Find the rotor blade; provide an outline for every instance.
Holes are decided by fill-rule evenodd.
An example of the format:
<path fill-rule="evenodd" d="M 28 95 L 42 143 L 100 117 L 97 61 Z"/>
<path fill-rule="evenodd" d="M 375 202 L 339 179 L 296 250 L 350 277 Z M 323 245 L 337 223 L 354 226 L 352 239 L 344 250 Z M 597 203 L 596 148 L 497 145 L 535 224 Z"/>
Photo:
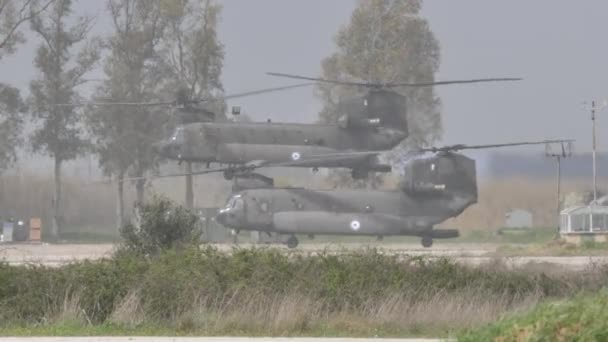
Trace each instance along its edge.
<path fill-rule="evenodd" d="M 73 103 L 57 104 L 54 106 L 63 107 L 74 107 L 95 106 L 151 106 L 168 105 L 172 105 L 176 103 L 174 100 L 170 102 L 166 101 L 167 102 L 93 102 Z"/>
<path fill-rule="evenodd" d="M 497 148 L 514 146 L 533 145 L 568 142 L 572 142 L 575 140 L 569 139 L 561 140 L 552 140 L 536 141 L 520 142 L 506 143 L 496 144 L 474 145 L 470 145 L 460 144 L 448 146 L 439 147 L 421 148 L 417 151 L 424 152 L 447 152 L 464 150 L 477 149 Z"/>
<path fill-rule="evenodd" d="M 422 83 L 389 83 L 380 86 L 387 88 L 402 87 L 424 87 L 440 85 L 461 84 L 477 83 L 488 82 L 515 81 L 523 80 L 521 78 L 484 78 L 480 79 L 458 80 L 441 81 Z"/>
<path fill-rule="evenodd" d="M 239 93 L 231 94 L 217 98 L 220 99 L 227 100 L 231 99 L 251 96 L 280 91 L 309 86 L 313 85 L 313 83 L 302 83 L 304 84 L 299 84 L 287 86 L 268 88 L 257 90 Z M 193 100 L 193 102 L 203 102 L 212 100 L 214 99 L 201 99 L 197 100 Z"/>
<path fill-rule="evenodd" d="M 314 85 L 311 83 L 300 84 L 269 88 L 232 94 L 215 98 L 197 99 L 185 101 L 189 103 L 198 103 L 216 100 L 225 100 L 250 96 L 291 89 Z M 147 102 L 109 102 L 90 102 L 67 104 L 58 104 L 55 106 L 68 107 L 93 106 L 152 106 L 175 105 L 179 102 L 175 101 Z"/>
<path fill-rule="evenodd" d="M 423 87 L 439 85 L 460 84 L 508 81 L 518 81 L 523 79 L 521 78 L 485 78 L 479 79 L 459 80 L 441 81 L 421 83 L 373 83 L 349 81 L 333 80 L 289 74 L 282 73 L 268 72 L 268 75 L 288 78 L 306 80 L 343 85 L 360 86 L 372 88 L 384 88 L 407 87 Z"/>
<path fill-rule="evenodd" d="M 374 87 L 378 85 L 376 85 L 363 82 L 333 80 L 318 78 L 302 76 L 282 73 L 271 72 L 267 72 L 267 75 L 287 78 L 305 80 L 335 84 L 344 85 L 358 86 L 369 87 Z"/>

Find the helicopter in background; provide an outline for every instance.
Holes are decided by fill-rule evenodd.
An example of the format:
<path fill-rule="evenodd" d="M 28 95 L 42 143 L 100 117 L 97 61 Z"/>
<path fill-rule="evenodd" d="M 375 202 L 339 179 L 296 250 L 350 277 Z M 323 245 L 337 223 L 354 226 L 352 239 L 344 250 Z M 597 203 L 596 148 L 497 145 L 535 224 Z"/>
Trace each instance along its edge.
<path fill-rule="evenodd" d="M 408 137 L 407 109 L 405 97 L 389 89 L 400 87 L 424 87 L 441 85 L 521 80 L 517 78 L 495 78 L 419 83 L 390 83 L 382 84 L 336 81 L 309 78 L 312 80 L 364 87 L 369 90 L 366 95 L 342 102 L 339 107 L 345 113 L 338 124 L 305 124 L 262 122 L 235 122 L 227 119 L 223 113 L 217 114 L 196 105 L 211 99 L 189 99 L 181 92 L 174 101 L 156 102 L 105 102 L 89 103 L 84 105 L 169 106 L 177 108 L 175 117 L 180 119 L 172 136 L 157 143 L 153 147 L 159 157 L 175 161 L 206 164 L 208 169 L 212 163 L 229 166 L 224 169 L 224 177 L 229 180 L 237 177 L 254 180 L 254 187 L 261 186 L 260 182 L 272 187 L 266 176 L 251 173 L 251 167 L 280 163 L 284 167 L 328 168 L 348 168 L 354 179 L 366 178 L 370 172 L 391 172 L 391 166 L 380 162 L 376 153 L 335 156 L 341 153 L 351 152 L 384 151 L 392 149 Z M 309 83 L 253 91 L 219 97 L 224 100 L 307 86 Z M 292 75 L 271 73 L 271 75 L 298 78 L 304 77 Z M 233 115 L 240 115 L 240 108 L 234 108 Z"/>
<path fill-rule="evenodd" d="M 370 172 L 391 172 L 391 166 L 381 163 L 375 154 L 367 154 L 336 157 L 339 153 L 370 151 L 383 151 L 392 149 L 408 137 L 407 105 L 405 97 L 389 89 L 399 87 L 425 87 L 437 85 L 458 84 L 520 80 L 520 78 L 495 78 L 419 83 L 393 83 L 381 84 L 325 80 L 285 74 L 269 73 L 273 75 L 365 87 L 370 90 L 363 96 L 340 102 L 339 111 L 344 114 L 337 124 L 306 124 L 259 122 L 197 122 L 179 126 L 171 137 L 155 145 L 157 153 L 162 157 L 180 162 L 184 161 L 208 164 L 215 163 L 229 165 L 224 172 L 225 178 L 242 177 L 265 178 L 250 173 L 251 166 L 279 163 L 285 167 L 304 167 L 316 170 L 320 168 L 346 168 L 351 170 L 351 174 L 354 179 L 366 178 Z"/>

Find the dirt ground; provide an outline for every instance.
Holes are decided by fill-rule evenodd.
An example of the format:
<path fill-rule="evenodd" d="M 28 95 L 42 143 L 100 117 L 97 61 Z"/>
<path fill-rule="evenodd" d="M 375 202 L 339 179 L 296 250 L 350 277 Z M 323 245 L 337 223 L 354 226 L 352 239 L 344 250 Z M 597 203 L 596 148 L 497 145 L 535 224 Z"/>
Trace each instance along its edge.
<path fill-rule="evenodd" d="M 493 244 L 437 244 L 428 250 L 416 244 L 390 244 L 374 243 L 372 244 L 303 244 L 294 250 L 301 253 L 312 254 L 321 252 L 338 253 L 363 247 L 374 247 L 383 252 L 407 256 L 413 256 L 426 255 L 434 257 L 450 257 L 459 262 L 475 265 L 491 262 L 501 259 L 505 264 L 516 267 L 532 263 L 579 269 L 601 264 L 608 264 L 608 256 L 513 256 L 500 258 L 492 255 L 498 246 Z M 1 244 L 0 249 L 0 260 L 14 265 L 33 264 L 42 264 L 50 266 L 58 266 L 72 262 L 87 259 L 92 260 L 110 256 L 114 248 L 113 244 Z M 235 248 L 248 248 L 252 245 L 241 244 L 237 245 L 214 245 L 221 250 L 229 251 Z M 258 245 L 258 248 L 277 248 L 288 251 L 285 246 L 270 246 Z"/>

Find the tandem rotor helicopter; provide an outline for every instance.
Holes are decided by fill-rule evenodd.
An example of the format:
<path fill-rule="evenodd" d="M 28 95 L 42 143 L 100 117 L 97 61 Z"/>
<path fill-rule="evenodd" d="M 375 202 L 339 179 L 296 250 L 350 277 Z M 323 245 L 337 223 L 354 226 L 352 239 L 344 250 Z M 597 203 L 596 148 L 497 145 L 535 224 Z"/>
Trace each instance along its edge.
<path fill-rule="evenodd" d="M 287 167 L 324 168 L 349 168 L 354 179 L 365 179 L 370 172 L 391 172 L 391 167 L 378 161 L 377 153 L 338 155 L 347 152 L 385 151 L 392 149 L 408 137 L 408 127 L 406 98 L 392 89 L 403 87 L 425 87 L 441 85 L 509 81 L 517 81 L 521 78 L 490 78 L 419 83 L 376 83 L 330 80 L 279 73 L 268 73 L 268 75 L 359 87 L 369 90 L 365 95 L 343 101 L 337 106 L 342 118 L 338 124 L 305 124 L 262 122 L 235 122 L 228 120 L 224 113 L 214 113 L 196 105 L 209 99 L 190 99 L 179 91 L 175 101 L 157 102 L 127 103 L 107 102 L 85 103 L 80 105 L 170 106 L 178 108 L 177 113 L 181 120 L 172 136 L 155 144 L 154 148 L 160 157 L 181 162 L 204 163 L 209 168 L 212 163 L 229 166 L 221 169 L 226 179 L 231 180 L 236 177 L 253 181 L 252 186 L 272 186 L 272 180 L 262 175 L 251 172 L 254 167 L 272 165 Z M 265 89 L 224 96 L 223 100 L 256 95 L 311 85 L 311 83 Z M 215 168 L 196 173 L 201 174 L 217 172 Z M 233 107 L 233 114 L 238 115 L 241 109 Z"/>
<path fill-rule="evenodd" d="M 433 239 L 458 237 L 458 230 L 436 230 L 434 226 L 461 213 L 477 201 L 477 187 L 475 161 L 457 152 L 461 150 L 556 143 L 571 143 L 571 140 L 552 140 L 485 145 L 459 145 L 414 149 L 409 152 L 417 154 L 431 152 L 433 156 L 420 156 L 404 162 L 405 175 L 399 189 L 391 191 L 335 190 L 315 190 L 300 188 L 275 188 L 273 179 L 254 172 L 261 167 L 351 168 L 353 178 L 366 178 L 369 172 L 391 172 L 391 166 L 378 163 L 378 155 L 392 149 L 408 137 L 406 98 L 392 89 L 400 87 L 425 87 L 439 85 L 521 80 L 517 78 L 495 78 L 419 83 L 392 83 L 380 84 L 319 79 L 287 74 L 270 73 L 270 75 L 368 88 L 366 95 L 340 103 L 338 109 L 343 116 L 338 124 L 249 123 L 229 121 L 226 116 L 217 115 L 193 105 L 206 101 L 183 98 L 170 102 L 146 103 L 97 103 L 101 105 L 169 105 L 178 107 L 182 122 L 176 129 L 173 136 L 155 145 L 155 149 L 161 157 L 179 161 L 206 163 L 208 169 L 184 174 L 161 175 L 150 178 L 180 177 L 221 172 L 227 180 L 254 180 L 247 185 L 235 187 L 226 207 L 220 211 L 216 218 L 219 223 L 236 231 L 248 230 L 289 235 L 286 244 L 293 249 L 299 244 L 296 234 L 315 235 L 365 235 L 381 237 L 393 235 L 420 236 L 423 247 L 431 247 Z M 247 96 L 308 85 L 304 84 L 232 95 L 224 98 Z M 224 167 L 209 168 L 210 163 L 229 165 Z"/>
<path fill-rule="evenodd" d="M 466 209 L 477 202 L 477 185 L 475 160 L 456 152 L 461 150 L 495 148 L 514 146 L 548 144 L 572 144 L 573 140 L 547 140 L 531 142 L 521 142 L 485 145 L 457 145 L 416 149 L 411 152 L 416 156 L 404 162 L 402 179 L 398 190 L 379 191 L 344 189 L 336 190 L 314 190 L 303 188 L 255 188 L 238 191 L 232 195 L 216 217 L 217 222 L 237 232 L 247 230 L 288 235 L 286 243 L 289 248 L 296 248 L 299 242 L 296 235 L 308 235 L 311 239 L 316 235 L 338 235 L 377 236 L 380 240 L 385 236 L 419 236 L 423 247 L 431 247 L 434 239 L 454 238 L 459 236 L 459 231 L 452 229 L 434 229 L 434 226 L 459 215 Z M 362 155 L 369 153 L 352 153 Z"/>

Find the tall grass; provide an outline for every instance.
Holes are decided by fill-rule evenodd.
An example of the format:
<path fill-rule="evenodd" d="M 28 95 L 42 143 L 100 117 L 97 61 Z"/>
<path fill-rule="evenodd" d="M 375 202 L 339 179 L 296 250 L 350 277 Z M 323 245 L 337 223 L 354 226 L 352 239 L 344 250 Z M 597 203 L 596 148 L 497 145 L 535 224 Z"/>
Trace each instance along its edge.
<path fill-rule="evenodd" d="M 159 326 L 185 333 L 277 335 L 373 335 L 442 334 L 492 321 L 509 312 L 526 311 L 544 299 L 568 297 L 583 291 L 597 291 L 608 281 L 608 269 L 598 267 L 582 272 L 567 272 L 559 270 L 549 273 L 540 268 L 511 269 L 499 263 L 477 267 L 469 267 L 443 259 L 408 258 L 404 260 L 373 250 L 353 251 L 339 255 L 325 254 L 306 256 L 269 249 L 238 249 L 228 254 L 209 248 L 180 251 L 169 251 L 156 258 L 144 258 L 122 253 L 103 261 L 78 263 L 58 268 L 0 265 L 0 333 L 15 326 L 29 327 L 58 325 L 68 323 L 83 327 L 94 327 L 108 325 L 135 329 L 147 326 Z"/>

